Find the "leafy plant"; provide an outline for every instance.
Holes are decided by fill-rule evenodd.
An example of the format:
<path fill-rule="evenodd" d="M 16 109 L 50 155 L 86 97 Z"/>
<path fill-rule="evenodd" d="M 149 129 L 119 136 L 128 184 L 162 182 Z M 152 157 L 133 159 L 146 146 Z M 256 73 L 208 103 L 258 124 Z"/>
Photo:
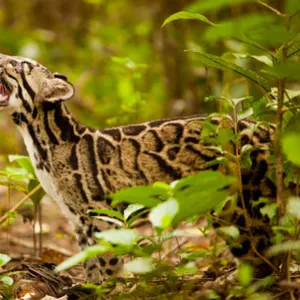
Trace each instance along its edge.
<path fill-rule="evenodd" d="M 13 284 L 13 282 L 14 282 L 12 277 L 5 275 L 0 276 L 0 293 L 4 295 L 9 295 L 10 293 L 10 288 Z M 1 268 L 11 260 L 11 259 L 8 255 L 0 253 L 0 268 Z"/>

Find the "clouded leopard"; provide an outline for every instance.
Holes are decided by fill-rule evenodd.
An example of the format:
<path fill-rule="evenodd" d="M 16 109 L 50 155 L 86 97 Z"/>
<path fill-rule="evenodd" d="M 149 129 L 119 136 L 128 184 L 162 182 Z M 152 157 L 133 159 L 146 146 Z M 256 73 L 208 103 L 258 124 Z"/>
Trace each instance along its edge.
<path fill-rule="evenodd" d="M 108 229 L 115 226 L 101 220 L 88 218 L 87 213 L 88 208 L 109 208 L 110 204 L 105 195 L 127 187 L 138 185 L 149 185 L 157 181 L 163 181 L 169 183 L 182 177 L 187 176 L 208 168 L 219 169 L 219 165 L 209 166 L 208 162 L 215 160 L 221 154 L 215 150 L 209 149 L 199 141 L 204 117 L 198 116 L 152 121 L 140 124 L 97 130 L 85 126 L 77 122 L 64 103 L 74 95 L 74 89 L 64 75 L 53 73 L 39 63 L 23 57 L 0 55 L 0 108 L 8 112 L 21 133 L 41 184 L 47 193 L 55 199 L 71 223 L 77 235 L 80 247 L 94 244 L 93 232 Z M 240 135 L 239 148 L 248 143 L 254 145 L 251 154 L 252 169 L 242 170 L 243 192 L 246 203 L 251 200 L 258 200 L 261 196 L 275 197 L 276 188 L 268 176 L 267 150 L 261 150 L 261 145 L 265 149 L 272 146 L 272 138 L 275 126 L 265 127 L 260 125 L 252 132 L 248 131 L 249 121 L 242 120 L 238 124 Z M 88 282 L 100 282 L 111 276 L 116 276 L 122 269 L 122 259 L 108 254 L 88 261 L 85 265 Z M 265 249 L 269 244 L 270 233 L 263 221 L 259 221 L 261 216 L 247 204 L 251 217 L 258 220 L 255 224 L 256 244 L 258 251 Z M 246 234 L 240 236 L 242 248 L 231 249 L 236 256 L 246 255 L 251 249 L 247 232 L 240 230 Z M 245 229 L 245 216 L 236 212 L 231 218 Z M 216 118 L 210 121 L 221 127 L 222 121 Z M 122 210 L 121 206 L 115 209 Z"/>

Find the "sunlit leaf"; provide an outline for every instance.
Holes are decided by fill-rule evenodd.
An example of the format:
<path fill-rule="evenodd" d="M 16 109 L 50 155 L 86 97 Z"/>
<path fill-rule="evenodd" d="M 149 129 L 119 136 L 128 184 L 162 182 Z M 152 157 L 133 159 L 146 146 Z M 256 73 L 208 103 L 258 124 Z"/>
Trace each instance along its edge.
<path fill-rule="evenodd" d="M 269 91 L 270 89 L 268 82 L 265 78 L 250 70 L 241 67 L 227 61 L 218 56 L 212 55 L 210 54 L 191 51 L 202 63 L 210 67 L 214 67 L 225 71 L 232 71 L 238 74 L 239 75 L 251 80 L 252 81 L 261 86 L 264 90 Z"/>
<path fill-rule="evenodd" d="M 115 224 L 119 227 L 123 227 L 124 225 L 124 223 L 120 220 L 119 219 L 107 216 L 94 216 L 93 218 L 101 220 L 108 222 L 114 223 Z"/>
<path fill-rule="evenodd" d="M 292 99 L 296 97 L 300 96 L 300 90 L 297 90 L 285 89 L 284 97 L 284 101 L 285 103 L 290 101 Z M 271 90 L 271 95 L 275 97 L 277 100 L 278 96 L 278 88 L 276 87 L 272 87 Z"/>
<path fill-rule="evenodd" d="M 154 268 L 152 264 L 152 258 L 148 257 L 139 257 L 125 264 L 124 267 L 127 272 L 129 272 L 137 274 L 143 274 L 151 272 Z"/>
<path fill-rule="evenodd" d="M 287 57 L 292 57 L 294 55 L 299 55 L 300 53 L 300 41 L 295 41 L 295 42 L 291 44 L 292 45 L 288 47 L 287 52 Z M 300 1 L 299 2 L 300 4 Z"/>
<path fill-rule="evenodd" d="M 287 213 L 295 217 L 299 220 L 300 220 L 300 198 L 298 197 L 293 197 L 289 199 L 288 202 L 286 209 Z"/>
<path fill-rule="evenodd" d="M 296 132 L 289 132 L 283 136 L 282 141 L 283 151 L 289 160 L 295 164 L 295 165 L 300 166 L 300 157 L 299 153 L 300 141 L 300 133 Z"/>
<path fill-rule="evenodd" d="M 285 241 L 287 242 L 283 242 L 280 244 L 274 245 L 269 248 L 267 252 L 267 255 L 270 257 L 278 255 L 278 254 L 287 252 L 295 250 L 300 250 L 300 241 Z"/>
<path fill-rule="evenodd" d="M 230 226 L 225 226 L 218 228 L 218 232 L 219 231 L 229 237 L 234 238 L 232 239 L 237 239 L 239 237 L 240 233 L 237 227 L 236 227 L 232 225 Z"/>
<path fill-rule="evenodd" d="M 101 232 L 96 232 L 95 235 L 97 239 L 104 239 L 104 240 L 114 244 L 125 245 L 135 245 L 138 240 L 139 236 L 137 232 L 131 229 L 111 229 L 113 230 L 109 230 Z"/>
<path fill-rule="evenodd" d="M 164 229 L 168 228 L 171 224 L 174 217 L 177 213 L 179 208 L 178 202 L 174 199 L 170 199 L 166 201 L 153 208 L 152 209 L 149 215 L 149 219 L 154 227 L 158 227 Z"/>
<path fill-rule="evenodd" d="M 272 67 L 268 67 L 264 68 L 264 72 L 277 78 L 281 78 L 294 79 L 299 80 L 300 78 L 300 74 L 299 70 L 300 64 L 289 62 L 288 63 L 275 65 Z"/>
<path fill-rule="evenodd" d="M 168 191 L 165 189 L 160 187 L 142 186 L 135 186 L 137 187 L 133 187 L 122 190 L 110 196 L 113 198 L 112 205 L 115 205 L 121 202 L 123 202 L 144 205 L 142 206 L 149 207 L 153 207 L 157 205 L 163 200 L 168 198 Z"/>
<path fill-rule="evenodd" d="M 251 58 L 263 63 L 269 66 L 273 66 L 273 62 L 270 57 L 269 55 L 254 55 L 247 53 L 249 54 L 239 53 L 232 53 L 233 56 L 240 59 L 246 59 Z"/>
<path fill-rule="evenodd" d="M 122 214 L 118 211 L 110 209 L 106 209 L 94 208 L 96 209 L 92 209 L 88 210 L 89 215 L 91 213 L 100 215 L 104 215 L 108 216 L 115 217 L 120 220 L 123 221 L 124 219 Z"/>
<path fill-rule="evenodd" d="M 196 264 L 194 264 L 196 263 L 192 261 L 190 262 L 189 262 L 182 266 L 176 268 L 176 270 L 175 270 L 178 275 L 180 275 L 195 274 L 198 270 L 198 268 Z"/>
<path fill-rule="evenodd" d="M 237 274 L 237 278 L 242 286 L 244 287 L 248 287 L 251 283 L 253 279 L 253 268 L 250 264 L 246 263 L 243 263 L 243 264 L 239 266 Z"/>
<path fill-rule="evenodd" d="M 236 107 L 238 105 L 236 104 L 243 103 L 250 103 L 253 99 L 253 97 L 251 96 L 247 96 L 245 97 L 237 98 L 233 98 L 232 101 L 233 102 Z"/>
<path fill-rule="evenodd" d="M 132 204 L 128 206 L 124 211 L 124 216 L 125 220 L 126 220 L 134 213 L 142 209 L 143 208 L 145 207 L 143 205 L 133 204 Z"/>
<path fill-rule="evenodd" d="M 238 112 L 238 121 L 242 120 L 246 118 L 249 118 L 252 114 L 253 116 L 253 111 L 252 107 L 250 107 L 248 108 Z"/>
<path fill-rule="evenodd" d="M 271 203 L 273 204 L 268 204 L 266 205 L 261 208 L 260 209 L 261 214 L 264 216 L 269 216 L 267 217 L 271 220 L 277 215 L 278 205 L 277 203 Z"/>
<path fill-rule="evenodd" d="M 182 19 L 197 20 L 204 22 L 210 25 L 214 25 L 214 23 L 209 20 L 204 16 L 198 13 L 193 13 L 184 11 L 180 11 L 168 17 L 164 22 L 162 26 L 163 27 L 173 21 Z"/>
<path fill-rule="evenodd" d="M 163 242 L 173 237 L 180 237 L 187 236 L 187 235 L 186 231 L 182 230 L 175 230 L 173 231 L 167 231 L 163 233 L 162 234 L 160 238 L 162 242 Z"/>
<path fill-rule="evenodd" d="M 34 168 L 30 159 L 28 156 L 14 155 L 9 155 L 8 158 L 10 162 L 17 162 L 20 167 L 21 167 L 34 177 L 36 178 L 36 177 L 35 173 Z"/>
<path fill-rule="evenodd" d="M 10 261 L 11 259 L 8 255 L 0 253 L 0 267 L 4 266 L 4 265 Z"/>
<path fill-rule="evenodd" d="M 223 188 L 232 184 L 235 180 L 233 177 L 227 176 L 218 171 L 212 171 L 204 171 L 192 176 L 187 177 L 177 181 L 173 188 L 173 192 L 176 199 L 185 197 L 191 195 L 196 192 L 201 192 L 207 189 L 213 188 L 217 190 Z"/>
<path fill-rule="evenodd" d="M 78 253 L 64 261 L 55 268 L 55 272 L 60 272 L 85 261 L 91 258 L 93 258 L 99 255 L 107 252 L 111 249 L 109 246 L 105 245 L 106 246 L 100 245 L 93 245 L 95 246 L 86 247 L 82 252 Z"/>
<path fill-rule="evenodd" d="M 0 281 L 1 281 L 5 284 L 9 286 L 12 286 L 14 281 L 12 277 L 6 276 L 2 276 L 1 278 L 0 276 Z"/>
<path fill-rule="evenodd" d="M 186 197 L 186 201 L 183 198 L 178 200 L 180 208 L 178 214 L 174 217 L 173 224 L 175 225 L 182 221 L 194 216 L 201 216 L 209 212 L 216 206 L 220 203 L 225 200 L 229 193 L 228 191 L 217 191 L 212 188 L 202 192 L 198 192 Z"/>

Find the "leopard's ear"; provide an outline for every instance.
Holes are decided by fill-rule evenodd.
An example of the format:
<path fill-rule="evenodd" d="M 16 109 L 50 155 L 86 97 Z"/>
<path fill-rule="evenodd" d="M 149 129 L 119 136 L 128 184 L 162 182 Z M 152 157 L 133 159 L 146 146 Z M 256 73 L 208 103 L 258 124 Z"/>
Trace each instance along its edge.
<path fill-rule="evenodd" d="M 65 76 L 62 76 L 64 75 L 58 77 L 57 74 L 54 74 L 54 78 L 50 79 L 45 79 L 37 96 L 38 96 L 38 100 L 42 102 L 51 102 L 53 103 L 58 102 L 65 101 L 71 98 L 74 94 L 74 87 L 67 81 Z"/>

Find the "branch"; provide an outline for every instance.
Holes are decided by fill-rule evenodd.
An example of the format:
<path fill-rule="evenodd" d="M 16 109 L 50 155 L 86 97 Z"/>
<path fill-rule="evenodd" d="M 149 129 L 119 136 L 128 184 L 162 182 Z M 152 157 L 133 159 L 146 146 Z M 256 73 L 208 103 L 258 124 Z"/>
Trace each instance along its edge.
<path fill-rule="evenodd" d="M 12 208 L 7 212 L 0 218 L 0 225 L 4 223 L 9 217 L 10 214 L 14 212 L 22 206 L 29 198 L 41 188 L 41 186 L 40 184 L 37 186 L 32 190 L 22 199 Z"/>

